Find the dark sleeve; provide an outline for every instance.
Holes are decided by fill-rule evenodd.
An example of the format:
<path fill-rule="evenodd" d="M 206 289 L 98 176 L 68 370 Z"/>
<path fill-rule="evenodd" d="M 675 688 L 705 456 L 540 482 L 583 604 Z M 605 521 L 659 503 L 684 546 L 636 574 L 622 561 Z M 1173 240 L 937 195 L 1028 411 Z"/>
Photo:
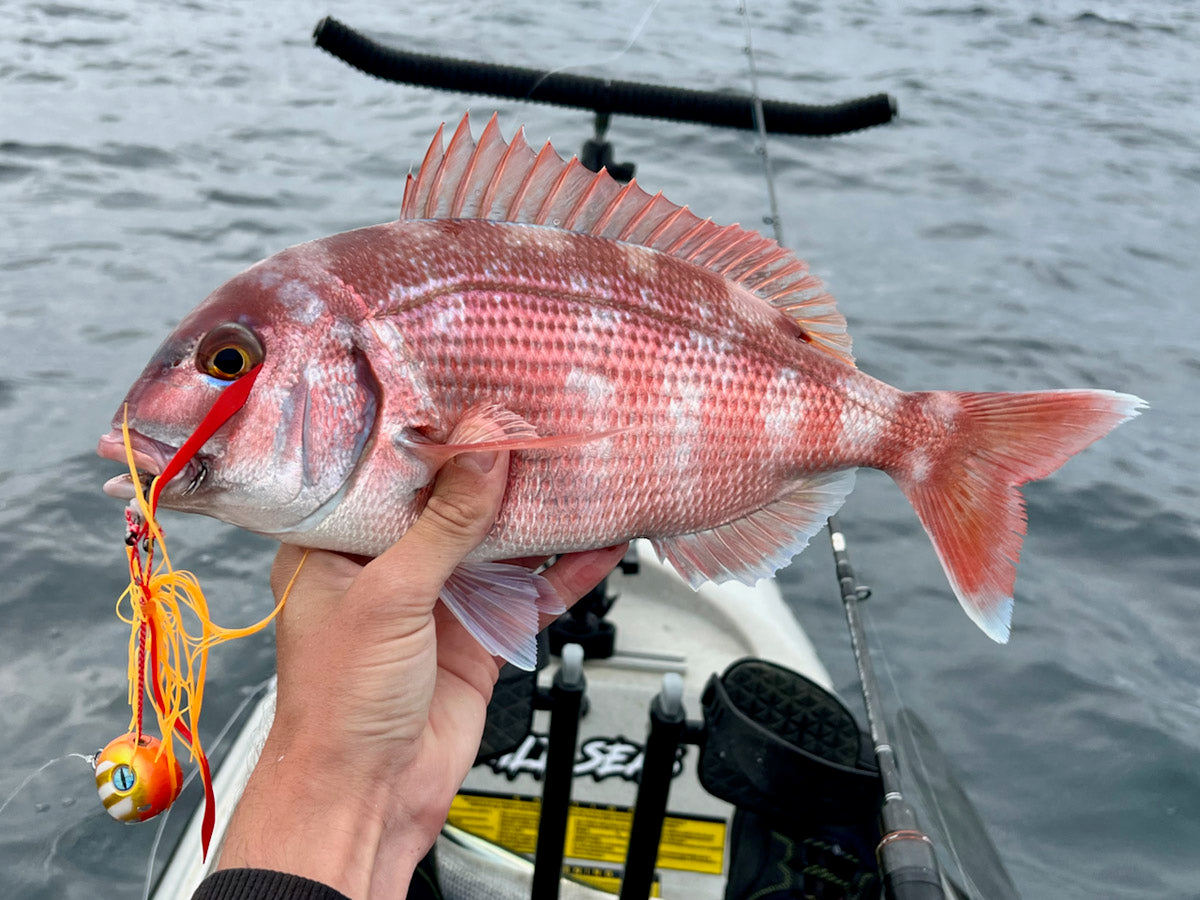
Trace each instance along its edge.
<path fill-rule="evenodd" d="M 234 868 L 217 871 L 203 881 L 192 896 L 192 900 L 350 900 L 344 894 L 319 882 L 291 874 L 264 869 Z"/>

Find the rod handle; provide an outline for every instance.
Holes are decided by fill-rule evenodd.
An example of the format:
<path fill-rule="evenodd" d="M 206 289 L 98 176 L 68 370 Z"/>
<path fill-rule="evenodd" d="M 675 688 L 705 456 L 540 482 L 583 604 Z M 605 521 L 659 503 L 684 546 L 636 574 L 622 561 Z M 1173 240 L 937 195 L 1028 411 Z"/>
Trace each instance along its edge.
<path fill-rule="evenodd" d="M 923 832 L 912 830 L 892 831 L 883 837 L 876 851 L 880 869 L 884 876 L 885 896 L 892 900 L 944 900 L 945 896 L 932 843 Z"/>

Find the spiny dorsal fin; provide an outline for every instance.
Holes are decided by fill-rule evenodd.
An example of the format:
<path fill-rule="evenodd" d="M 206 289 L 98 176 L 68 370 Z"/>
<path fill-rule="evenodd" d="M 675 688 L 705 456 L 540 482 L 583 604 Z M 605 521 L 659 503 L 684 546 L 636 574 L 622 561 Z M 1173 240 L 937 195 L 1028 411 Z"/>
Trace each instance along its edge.
<path fill-rule="evenodd" d="M 714 271 L 791 316 L 812 339 L 813 345 L 846 362 L 854 364 L 844 318 L 805 263 L 772 240 L 736 225 L 721 227 L 657 195 L 650 196 L 633 181 L 623 186 L 604 171 L 593 173 L 575 159 L 563 160 L 548 142 L 537 154 L 529 147 L 521 130 L 506 144 L 493 114 L 477 143 L 472 136 L 466 114 L 443 150 L 443 127 L 438 130 L 417 174 L 409 175 L 401 211 L 401 219 L 472 218 L 550 226 L 646 246 Z"/>

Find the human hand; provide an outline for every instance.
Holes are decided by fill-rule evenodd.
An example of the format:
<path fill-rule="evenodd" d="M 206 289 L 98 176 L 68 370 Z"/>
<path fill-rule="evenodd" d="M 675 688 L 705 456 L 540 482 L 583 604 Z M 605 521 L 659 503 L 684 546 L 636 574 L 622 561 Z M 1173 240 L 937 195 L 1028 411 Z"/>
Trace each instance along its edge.
<path fill-rule="evenodd" d="M 508 473 L 508 454 L 461 455 L 442 468 L 425 511 L 399 543 L 365 566 L 340 554 L 281 546 L 271 580 L 277 597 L 295 574 L 289 597 L 277 623 L 278 690 L 276 719 L 228 831 L 219 867 L 272 868 L 321 881 L 352 897 L 404 896 L 414 867 L 436 838 L 453 798 L 476 755 L 488 701 L 502 661 L 486 652 L 437 599 L 440 588 L 458 563 L 486 537 L 500 506 Z M 623 546 L 563 556 L 543 575 L 568 607 L 612 569 L 625 550 Z"/>

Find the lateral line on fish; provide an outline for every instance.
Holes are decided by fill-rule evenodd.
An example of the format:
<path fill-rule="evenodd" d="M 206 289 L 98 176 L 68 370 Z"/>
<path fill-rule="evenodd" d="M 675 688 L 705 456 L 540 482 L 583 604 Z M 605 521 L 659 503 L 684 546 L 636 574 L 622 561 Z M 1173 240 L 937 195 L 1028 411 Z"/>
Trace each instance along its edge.
<path fill-rule="evenodd" d="M 470 135 L 469 116 L 463 116 L 448 147 L 442 148 L 443 127 L 438 131 L 415 178 L 406 185 L 402 218 L 418 211 L 425 218 L 437 218 L 441 208 L 459 218 L 474 218 L 528 225 L 546 225 L 558 213 L 564 222 L 551 227 L 638 244 L 700 265 L 763 299 L 783 301 L 792 290 L 801 294 L 820 284 L 802 261 L 769 238 L 738 225 L 718 226 L 657 195 L 651 196 L 633 181 L 621 186 L 610 175 L 590 172 L 575 158 L 564 160 L 548 141 L 535 156 L 520 134 L 508 143 L 495 172 L 480 196 L 489 202 L 468 201 L 476 184 L 478 146 Z M 814 333 L 813 346 L 844 362 L 854 364 L 844 318 L 831 297 L 824 293 L 822 304 L 808 304 L 783 313 Z M 730 267 L 716 265 L 731 249 L 748 241 L 753 248 Z M 778 281 L 773 268 L 787 273 L 774 297 L 767 298 L 762 286 Z M 515 182 L 515 187 L 502 213 L 493 210 L 493 198 L 501 199 Z M 491 117 L 479 143 L 492 143 L 495 115 Z M 743 265 L 758 273 L 765 266 L 769 270 L 749 280 L 736 269 Z M 582 204 L 576 192 L 587 194 L 591 201 Z M 808 329 L 810 318 L 821 326 Z"/>
<path fill-rule="evenodd" d="M 421 308 L 440 299 L 456 297 L 468 293 L 495 293 L 499 287 L 515 295 L 577 305 L 585 302 L 590 308 L 622 310 L 625 305 L 620 297 L 553 289 L 547 286 L 529 283 L 515 278 L 510 284 L 498 277 L 485 281 L 474 280 L 477 276 L 471 274 L 462 281 L 432 283 L 428 282 L 405 292 L 403 303 L 370 311 L 366 319 L 372 322 Z M 679 326 L 679 319 L 647 305 L 640 309 L 639 314 L 674 328 Z M 723 333 L 720 321 L 689 326 L 690 329 L 715 338 Z"/>

